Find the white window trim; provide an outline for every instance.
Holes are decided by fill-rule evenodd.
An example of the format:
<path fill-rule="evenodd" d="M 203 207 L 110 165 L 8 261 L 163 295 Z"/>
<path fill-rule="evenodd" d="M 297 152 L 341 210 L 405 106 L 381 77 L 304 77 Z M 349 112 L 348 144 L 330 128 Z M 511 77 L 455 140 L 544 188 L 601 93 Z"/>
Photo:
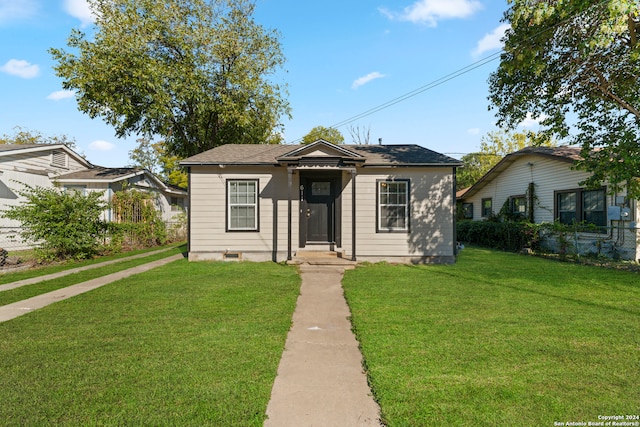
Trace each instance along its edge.
<path fill-rule="evenodd" d="M 377 232 L 397 232 L 404 233 L 409 232 L 410 228 L 410 179 L 399 179 L 395 180 L 391 179 L 379 180 L 376 183 L 376 205 L 377 213 L 376 224 Z M 401 183 L 405 185 L 405 204 L 381 204 L 381 186 L 386 183 L 392 183 L 396 184 Z M 382 226 L 382 206 L 404 206 L 405 210 L 405 227 L 390 227 Z"/>
<path fill-rule="evenodd" d="M 259 231 L 259 180 L 255 179 L 227 179 L 226 184 L 226 231 L 236 232 L 237 231 Z M 255 183 L 255 203 L 231 203 L 231 184 L 239 182 L 250 182 Z M 254 223 L 253 227 L 232 227 L 231 222 L 231 212 L 233 206 L 253 206 L 255 210 Z"/>

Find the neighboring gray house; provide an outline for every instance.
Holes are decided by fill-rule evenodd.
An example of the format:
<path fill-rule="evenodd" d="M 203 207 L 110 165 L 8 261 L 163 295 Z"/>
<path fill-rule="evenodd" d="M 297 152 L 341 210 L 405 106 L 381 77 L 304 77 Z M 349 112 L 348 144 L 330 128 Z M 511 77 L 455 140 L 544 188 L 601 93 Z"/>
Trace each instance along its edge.
<path fill-rule="evenodd" d="M 83 192 L 104 191 L 104 202 L 109 202 L 114 192 L 122 189 L 122 185 L 154 193 L 156 208 L 162 212 L 162 218 L 167 222 L 171 222 L 175 215 L 187 208 L 187 191 L 182 189 L 164 184 L 154 175 L 144 169 L 134 168 L 107 168 L 93 165 L 65 145 L 39 144 L 1 144 L 0 149 L 0 210 L 21 203 L 24 199 L 17 193 L 24 188 L 23 184 L 33 187 L 49 187 L 58 186 Z M 15 249 L 27 248 L 18 239 L 20 223 L 0 217 L 0 247 Z M 113 219 L 109 208 L 104 214 L 104 219 L 108 221 Z"/>
<path fill-rule="evenodd" d="M 287 261 L 304 251 L 329 251 L 351 260 L 414 262 L 454 262 L 456 253 L 455 234 L 455 169 L 462 164 L 457 160 L 416 145 L 336 145 L 320 140 L 308 145 L 224 145 L 186 159 L 180 163 L 189 168 L 189 260 L 217 260 L 230 259 Z"/>
<path fill-rule="evenodd" d="M 573 169 L 575 162 L 581 159 L 580 148 L 571 146 L 555 147 L 529 147 L 508 155 L 472 186 L 457 196 L 466 219 L 483 220 L 499 213 L 503 207 L 515 215 L 521 215 L 538 223 L 558 221 L 567 224 L 583 221 L 598 226 L 602 233 L 575 233 L 570 239 L 579 253 L 614 252 L 624 259 L 635 260 L 640 259 L 640 246 L 637 221 L 640 214 L 638 201 L 626 197 L 626 192 L 610 194 L 606 184 L 597 189 L 587 189 L 579 184 L 591 175 L 587 172 Z M 556 244 L 551 239 L 546 242 L 552 247 Z"/>

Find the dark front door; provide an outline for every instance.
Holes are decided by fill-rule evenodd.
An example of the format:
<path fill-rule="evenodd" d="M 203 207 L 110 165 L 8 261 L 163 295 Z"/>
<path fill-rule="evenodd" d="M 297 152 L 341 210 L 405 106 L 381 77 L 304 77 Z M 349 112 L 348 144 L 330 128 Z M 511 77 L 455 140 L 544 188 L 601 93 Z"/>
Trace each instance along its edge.
<path fill-rule="evenodd" d="M 306 241 L 303 243 L 312 243 L 316 242 L 321 243 L 334 242 L 335 238 L 334 224 L 335 212 L 335 180 L 330 178 L 309 178 L 305 180 L 304 189 L 304 193 L 303 216 L 306 227 Z"/>

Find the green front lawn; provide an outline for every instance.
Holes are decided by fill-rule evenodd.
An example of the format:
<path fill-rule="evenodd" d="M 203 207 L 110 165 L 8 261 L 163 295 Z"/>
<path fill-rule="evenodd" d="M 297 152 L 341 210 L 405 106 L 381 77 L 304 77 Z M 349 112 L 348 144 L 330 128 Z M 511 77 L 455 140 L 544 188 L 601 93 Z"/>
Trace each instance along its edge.
<path fill-rule="evenodd" d="M 0 274 L 0 284 L 4 284 L 49 274 L 55 273 L 66 270 L 90 265 L 108 261 L 120 259 L 129 257 L 133 255 L 138 255 L 163 249 L 176 248 L 181 248 L 183 252 L 186 252 L 186 244 L 172 244 L 160 247 L 154 247 L 137 250 L 121 252 L 113 255 L 96 257 L 92 259 L 80 261 L 70 260 L 63 262 L 29 268 L 24 270 L 16 269 L 16 271 L 9 269 L 3 270 Z M 17 253 L 10 253 L 11 256 Z"/>
<path fill-rule="evenodd" d="M 299 278 L 295 268 L 271 263 L 191 263 L 182 260 L 103 287 L 0 324 L 0 423 L 4 426 L 45 425 L 89 426 L 94 425 L 261 426 L 299 291 Z"/>
<path fill-rule="evenodd" d="M 4 291 L 0 291 L 0 306 L 23 300 L 69 286 L 117 272 L 182 253 L 186 252 L 186 246 L 182 245 L 159 253 L 139 258 L 130 259 L 112 258 L 103 258 L 102 261 L 107 261 L 113 259 L 122 259 L 119 262 L 100 267 L 94 268 L 53 279 Z M 84 263 L 78 263 L 76 264 L 67 264 L 67 269 L 88 265 Z M 29 278 L 36 277 L 36 271 L 23 272 L 31 274 Z"/>
<path fill-rule="evenodd" d="M 564 263 L 480 249 L 464 249 L 456 265 L 440 266 L 411 266 L 371 265 L 347 272 L 344 281 L 345 294 L 352 311 L 352 321 L 361 346 L 373 392 L 381 406 L 383 417 L 388 426 L 466 425 L 471 426 L 552 426 L 556 422 L 599 422 L 598 415 L 637 415 L 640 410 L 640 274 Z"/>

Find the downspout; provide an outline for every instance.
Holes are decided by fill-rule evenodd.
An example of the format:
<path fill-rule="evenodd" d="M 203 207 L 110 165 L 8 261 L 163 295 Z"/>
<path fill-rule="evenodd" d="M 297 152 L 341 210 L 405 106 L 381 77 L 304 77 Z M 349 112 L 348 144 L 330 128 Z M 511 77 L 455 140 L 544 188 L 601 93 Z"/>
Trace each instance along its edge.
<path fill-rule="evenodd" d="M 456 191 L 457 185 L 456 187 L 457 175 L 457 169 L 454 165 L 453 170 L 453 201 L 452 205 L 453 205 L 452 209 L 453 227 L 453 237 L 452 241 L 454 257 L 458 255 L 457 234 L 457 220 L 456 216 L 457 206 L 457 200 L 456 196 L 457 190 Z"/>
<path fill-rule="evenodd" d="M 287 178 L 288 190 L 288 230 L 287 253 L 287 260 L 290 261 L 292 260 L 292 180 L 293 170 L 290 166 L 287 170 L 288 174 Z"/>
<path fill-rule="evenodd" d="M 112 186 L 110 183 L 108 186 L 107 196 L 108 198 L 108 204 L 107 217 L 108 215 L 107 222 L 111 223 L 112 219 L 112 210 L 113 208 L 111 203 L 113 194 Z"/>
<path fill-rule="evenodd" d="M 187 253 L 189 254 L 191 251 L 191 222 L 192 200 L 192 196 L 191 198 L 192 192 L 191 190 L 192 186 L 192 178 L 191 167 L 187 167 L 188 181 L 188 195 L 187 193 L 188 198 L 187 221 Z"/>
<path fill-rule="evenodd" d="M 352 255 L 351 260 L 355 262 L 357 260 L 356 257 L 356 177 L 357 175 L 355 167 L 351 171 L 352 183 L 352 237 L 351 235 L 352 243 Z"/>
<path fill-rule="evenodd" d="M 535 186 L 534 182 L 530 182 L 529 184 L 528 191 L 528 218 L 529 222 L 533 224 L 534 222 L 534 212 L 535 190 Z"/>
<path fill-rule="evenodd" d="M 529 161 L 527 164 L 529 166 L 531 179 L 528 188 L 528 198 L 527 202 L 528 206 L 528 219 L 531 224 L 535 223 L 534 213 L 535 191 L 535 186 L 533 173 L 533 169 L 535 164 Z"/>

